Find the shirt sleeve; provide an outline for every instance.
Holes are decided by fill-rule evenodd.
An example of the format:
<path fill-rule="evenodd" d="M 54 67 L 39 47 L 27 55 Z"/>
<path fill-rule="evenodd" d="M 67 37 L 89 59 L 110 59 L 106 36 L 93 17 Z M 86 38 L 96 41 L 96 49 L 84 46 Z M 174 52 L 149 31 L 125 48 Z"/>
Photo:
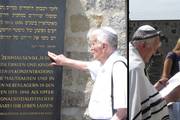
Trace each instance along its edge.
<path fill-rule="evenodd" d="M 171 59 L 175 59 L 176 57 L 176 53 L 172 52 L 168 52 L 167 56 L 166 57 L 166 58 Z"/>
<path fill-rule="evenodd" d="M 127 108 L 127 69 L 126 65 L 122 62 L 116 62 L 113 67 L 113 75 L 114 91 L 114 109 L 123 108 Z"/>
<path fill-rule="evenodd" d="M 89 62 L 87 65 L 89 71 L 92 79 L 93 80 L 95 81 L 96 79 L 97 74 L 100 67 L 100 62 L 98 61 L 91 61 L 93 62 Z"/>

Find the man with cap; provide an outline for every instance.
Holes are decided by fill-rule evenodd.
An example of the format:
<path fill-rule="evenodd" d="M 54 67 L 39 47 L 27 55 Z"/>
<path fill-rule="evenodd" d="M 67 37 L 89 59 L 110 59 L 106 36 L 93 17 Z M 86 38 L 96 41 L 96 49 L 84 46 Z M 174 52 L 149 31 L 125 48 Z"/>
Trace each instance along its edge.
<path fill-rule="evenodd" d="M 169 115 L 166 100 L 162 98 L 158 91 L 158 89 L 159 91 L 161 86 L 157 84 L 156 88 L 152 85 L 146 76 L 144 71 L 145 67 L 145 64 L 148 63 L 153 54 L 155 54 L 156 50 L 160 47 L 161 44 L 160 39 L 160 31 L 157 31 L 156 29 L 149 25 L 143 25 L 136 30 L 129 44 L 129 119 L 132 120 L 165 120 L 169 119 Z"/>

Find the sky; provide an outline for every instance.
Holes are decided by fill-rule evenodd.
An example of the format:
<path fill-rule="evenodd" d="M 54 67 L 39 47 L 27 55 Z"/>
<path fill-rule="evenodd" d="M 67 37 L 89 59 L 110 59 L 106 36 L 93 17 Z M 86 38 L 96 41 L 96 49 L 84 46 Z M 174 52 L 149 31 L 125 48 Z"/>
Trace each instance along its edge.
<path fill-rule="evenodd" d="M 129 0 L 129 19 L 132 20 L 180 20 L 180 0 Z"/>

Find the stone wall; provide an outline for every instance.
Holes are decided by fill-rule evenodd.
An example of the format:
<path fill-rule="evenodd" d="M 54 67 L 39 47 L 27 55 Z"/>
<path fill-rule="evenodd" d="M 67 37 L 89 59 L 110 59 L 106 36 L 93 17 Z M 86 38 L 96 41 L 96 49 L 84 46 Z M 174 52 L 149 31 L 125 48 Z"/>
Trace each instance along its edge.
<path fill-rule="evenodd" d="M 91 59 L 91 58 L 88 52 L 88 46 L 86 38 L 86 34 L 89 28 L 94 27 L 106 26 L 110 26 L 116 30 L 118 34 L 119 40 L 119 50 L 122 55 L 126 57 L 126 50 L 127 46 L 126 33 L 127 18 L 126 13 L 126 0 L 66 0 L 66 8 L 65 29 L 64 52 L 66 56 L 74 59 L 87 60 Z M 93 83 L 88 73 L 85 73 L 77 70 L 64 67 L 63 70 L 62 94 L 62 120 L 86 120 L 84 113 L 86 110 L 88 104 L 91 91 Z"/>
<path fill-rule="evenodd" d="M 164 59 L 167 54 L 167 52 L 171 51 L 175 46 L 178 39 L 179 37 L 180 39 L 180 21 L 178 20 L 161 20 L 155 21 L 157 20 L 149 21 L 145 20 L 147 21 L 129 21 L 129 39 L 130 41 L 134 32 L 139 26 L 143 25 L 148 24 L 152 26 L 161 31 L 163 35 L 162 40 L 162 44 L 160 49 L 160 53 L 156 54 L 151 60 L 150 64 L 150 67 L 147 67 L 147 72 L 149 75 L 151 82 L 154 83 L 160 78 L 162 72 Z"/>

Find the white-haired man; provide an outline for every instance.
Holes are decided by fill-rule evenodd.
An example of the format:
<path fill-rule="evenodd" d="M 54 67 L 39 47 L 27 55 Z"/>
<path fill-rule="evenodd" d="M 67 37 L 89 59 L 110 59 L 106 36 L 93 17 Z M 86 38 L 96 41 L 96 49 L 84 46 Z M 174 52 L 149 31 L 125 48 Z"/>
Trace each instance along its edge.
<path fill-rule="evenodd" d="M 93 80 L 95 80 L 89 104 L 89 114 L 92 120 L 122 120 L 126 119 L 127 115 L 127 68 L 126 64 L 127 60 L 123 57 L 119 55 L 117 51 L 118 39 L 117 34 L 112 28 L 108 27 L 102 27 L 100 28 L 96 28 L 90 29 L 87 35 L 88 41 L 89 41 L 90 49 L 91 54 L 93 55 L 94 61 L 86 61 L 76 60 L 69 58 L 68 58 L 61 54 L 62 55 L 57 55 L 53 53 L 49 52 L 48 51 L 48 56 L 55 61 L 50 64 L 53 65 L 67 66 L 73 68 L 74 68 L 85 71 L 89 71 Z M 115 114 L 113 111 L 116 110 Z"/>
<path fill-rule="evenodd" d="M 143 25 L 136 30 L 132 38 L 132 40 L 129 44 L 129 96 L 129 119 L 132 120 L 165 120 L 169 119 L 169 115 L 167 107 L 167 104 L 164 98 L 163 99 L 155 87 L 150 83 L 150 82 L 147 78 L 144 71 L 145 67 L 145 63 L 148 63 L 151 57 L 161 45 L 160 39 L 159 32 L 151 26 L 147 25 Z M 158 89 L 160 84 L 156 86 Z"/>

